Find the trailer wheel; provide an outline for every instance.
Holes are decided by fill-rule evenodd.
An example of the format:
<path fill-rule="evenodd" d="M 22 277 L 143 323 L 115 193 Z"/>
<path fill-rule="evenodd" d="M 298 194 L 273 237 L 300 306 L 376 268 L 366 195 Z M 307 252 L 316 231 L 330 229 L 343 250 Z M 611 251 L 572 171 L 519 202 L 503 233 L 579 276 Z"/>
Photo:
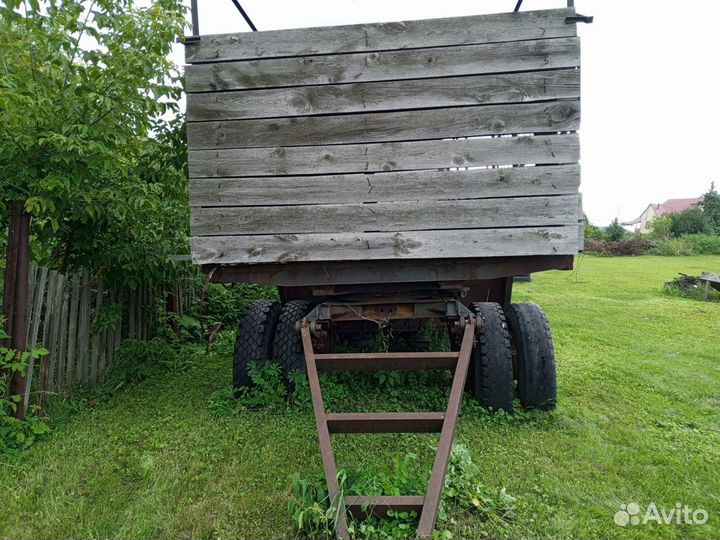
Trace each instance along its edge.
<path fill-rule="evenodd" d="M 275 335 L 273 348 L 274 352 L 274 358 L 281 366 L 285 380 L 289 383 L 288 375 L 294 371 L 306 372 L 304 352 L 301 338 L 295 327 L 296 323 L 308 314 L 312 308 L 312 304 L 304 300 L 292 300 L 287 302 L 282 306 Z"/>
<path fill-rule="evenodd" d="M 517 355 L 517 377 L 519 398 L 523 407 L 544 410 L 555 409 L 557 398 L 556 368 L 554 347 L 548 320 L 542 309 L 534 303 L 517 303 L 510 306 L 507 313 L 508 322 L 510 327 Z"/>
<path fill-rule="evenodd" d="M 494 411 L 501 410 L 511 412 L 513 408 L 514 393 L 512 356 L 509 330 L 502 307 L 495 302 L 471 303 L 470 308 L 484 322 L 477 336 L 477 345 L 473 350 L 468 378 L 470 382 L 469 388 L 473 396 L 481 405 Z"/>
<path fill-rule="evenodd" d="M 250 362 L 264 362 L 272 359 L 273 347 L 273 340 L 281 307 L 278 302 L 263 300 L 256 300 L 249 305 L 237 332 L 233 360 L 233 386 L 237 389 L 242 387 L 251 386 L 252 382 L 248 374 L 247 367 Z"/>

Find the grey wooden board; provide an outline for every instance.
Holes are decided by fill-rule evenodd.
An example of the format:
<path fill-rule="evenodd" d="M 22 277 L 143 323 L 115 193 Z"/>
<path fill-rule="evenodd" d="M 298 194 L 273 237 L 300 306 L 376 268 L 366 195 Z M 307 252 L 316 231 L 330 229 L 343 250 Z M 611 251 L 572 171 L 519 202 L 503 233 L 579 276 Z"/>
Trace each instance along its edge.
<path fill-rule="evenodd" d="M 98 374 L 98 365 L 100 349 L 100 334 L 97 330 L 93 330 L 91 338 L 91 349 L 90 356 L 91 362 L 89 372 L 89 378 L 91 383 L 93 384 L 97 383 L 99 379 Z M 95 301 L 93 308 L 94 316 L 92 325 L 96 328 L 99 322 L 99 318 L 103 303 L 104 285 L 103 281 L 98 281 L 96 287 Z"/>
<path fill-rule="evenodd" d="M 78 309 L 80 293 L 80 277 L 76 275 L 71 278 L 69 318 L 67 352 L 68 358 L 66 368 L 66 380 L 68 385 L 74 384 L 79 370 L 77 363 L 79 362 L 77 342 L 78 324 Z"/>
<path fill-rule="evenodd" d="M 78 354 L 76 378 L 77 382 L 84 383 L 88 381 L 89 361 L 90 319 L 90 304 L 91 300 L 90 293 L 90 275 L 88 271 L 85 271 L 80 281 L 81 293 L 79 307 L 79 317 L 77 341 L 78 341 Z"/>
<path fill-rule="evenodd" d="M 441 140 L 325 146 L 260 148 L 221 150 L 196 150 L 188 152 L 190 178 L 213 177 L 343 173 L 427 169 L 497 165 L 528 164 L 556 164 L 576 162 L 579 158 L 579 142 L 577 134 L 563 134 L 531 137 L 501 137 L 460 140 Z"/>
<path fill-rule="evenodd" d="M 38 268 L 35 264 L 29 263 L 28 267 L 27 304 L 27 312 L 26 310 L 28 324 L 26 326 L 26 344 L 29 341 L 31 329 L 31 322 L 33 318 L 33 310 L 34 304 L 33 300 L 35 291 L 36 280 L 38 277 Z"/>
<path fill-rule="evenodd" d="M 60 342 L 59 338 L 61 314 L 62 310 L 62 299 L 64 292 L 66 279 L 63 274 L 57 273 L 56 275 L 57 283 L 52 304 L 52 322 L 50 338 L 47 347 L 51 352 L 47 357 L 49 369 L 48 370 L 47 387 L 41 389 L 41 391 L 55 389 L 55 375 L 56 369 L 59 364 L 59 354 Z"/>
<path fill-rule="evenodd" d="M 535 103 L 459 107 L 389 112 L 298 117 L 279 119 L 241 120 L 217 122 L 188 123 L 188 134 L 189 149 L 230 148 L 338 144 L 400 141 L 505 134 L 570 131 L 578 130 L 580 122 L 580 101 L 572 100 Z"/>
<path fill-rule="evenodd" d="M 716 283 L 720 283 L 720 273 L 704 272 L 703 272 L 700 277 L 701 281 L 702 280 L 708 281 Z"/>
<path fill-rule="evenodd" d="M 39 272 L 39 277 L 36 281 L 32 313 L 30 334 L 29 341 L 29 346 L 32 350 L 37 344 L 42 314 L 43 302 L 45 298 L 45 291 L 49 269 L 42 267 Z"/>
<path fill-rule="evenodd" d="M 406 50 L 295 58 L 283 58 L 195 65 L 188 66 L 185 71 L 186 91 L 191 92 L 292 86 L 441 77 L 576 67 L 580 65 L 580 51 L 578 38 L 560 38 L 492 44 Z"/>
<path fill-rule="evenodd" d="M 192 213 L 191 232 L 193 236 L 216 235 L 252 235 L 339 232 L 384 232 L 472 228 L 496 228 L 516 226 L 545 226 L 578 223 L 578 207 L 577 194 L 547 197 L 524 197 L 451 201 L 429 201 L 336 204 L 307 206 L 303 205 L 287 206 L 198 208 Z"/>
<path fill-rule="evenodd" d="M 69 278 L 66 278 L 62 298 L 62 305 L 60 313 L 59 348 L 57 368 L 57 372 L 56 389 L 63 390 L 66 384 L 66 366 L 68 358 L 66 348 L 68 333 L 69 285 L 70 287 Z"/>
<path fill-rule="evenodd" d="M 433 171 L 405 171 L 384 173 L 310 176 L 203 179 L 192 179 L 190 186 L 190 206 L 260 206 L 264 205 L 418 201 L 518 196 L 553 195 L 576 193 L 579 185 L 580 167 L 576 164 L 555 166 Z"/>
<path fill-rule="evenodd" d="M 575 14 L 574 9 L 563 9 L 515 12 L 424 20 L 325 27 L 321 27 L 211 35 L 202 36 L 198 41 L 188 41 L 185 47 L 186 63 L 234 59 L 339 53 L 366 50 L 378 50 L 493 42 L 572 36 L 576 35 L 576 24 L 565 24 L 565 18 Z"/>
<path fill-rule="evenodd" d="M 199 121 L 283 117 L 320 114 L 362 112 L 499 103 L 513 103 L 561 98 L 574 98 L 580 96 L 580 69 L 547 70 L 549 71 L 483 75 L 414 80 L 376 82 L 219 92 L 191 93 L 187 95 L 187 117 L 189 121 Z"/>
<path fill-rule="evenodd" d="M 196 264 L 237 264 L 304 261 L 330 261 L 477 257 L 576 254 L 579 228 L 576 224 L 556 227 L 426 231 L 387 233 L 357 233 L 239 236 L 191 237 L 193 260 Z"/>

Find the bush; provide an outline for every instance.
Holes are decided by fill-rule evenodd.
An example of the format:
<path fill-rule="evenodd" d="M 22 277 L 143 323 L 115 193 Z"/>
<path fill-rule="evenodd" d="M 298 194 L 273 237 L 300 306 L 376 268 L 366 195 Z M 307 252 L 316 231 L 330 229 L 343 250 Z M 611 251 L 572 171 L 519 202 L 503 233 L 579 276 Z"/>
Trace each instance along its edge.
<path fill-rule="evenodd" d="M 45 349 L 37 348 L 32 351 L 19 353 L 19 352 L 0 345 L 0 456 L 5 457 L 16 455 L 19 451 L 28 447 L 39 438 L 50 431 L 49 426 L 40 420 L 35 414 L 35 409 L 31 408 L 27 411 L 24 419 L 19 419 L 12 416 L 16 411 L 18 403 L 22 400 L 22 395 L 9 395 L 9 384 L 13 373 L 19 372 L 23 375 L 27 368 L 28 361 L 31 357 L 36 360 L 49 352 Z M 4 321 L 0 317 L 0 340 L 7 339 L 7 334 L 3 331 Z"/>
<path fill-rule="evenodd" d="M 680 238 L 671 238 L 663 240 L 650 238 L 639 234 L 634 234 L 626 238 L 615 242 L 596 240 L 586 240 L 585 247 L 585 252 L 604 255 L 621 256 L 653 255 L 670 256 L 715 255 L 720 255 L 720 236 L 704 234 L 697 234 L 685 235 Z"/>
<path fill-rule="evenodd" d="M 610 242 L 616 242 L 620 240 L 625 237 L 628 233 L 620 224 L 616 217 L 607 228 L 605 232 L 607 240 Z"/>
<path fill-rule="evenodd" d="M 279 296 L 276 287 L 242 283 L 229 285 L 217 284 L 211 284 L 208 289 L 203 316 L 206 326 L 210 327 L 219 323 L 224 328 L 237 328 L 249 304 L 255 300 L 264 299 L 277 300 Z"/>
<path fill-rule="evenodd" d="M 650 240 L 638 234 L 634 234 L 631 236 L 614 242 L 593 240 L 586 242 L 585 251 L 598 254 L 620 256 L 633 256 L 642 255 L 648 253 L 653 244 Z"/>
<path fill-rule="evenodd" d="M 149 341 L 131 340 L 124 340 L 118 349 L 113 363 L 103 383 L 88 391 L 80 391 L 79 400 L 88 399 L 109 398 L 129 383 L 138 383 L 158 374 L 166 372 L 180 372 L 189 369 L 193 364 L 198 350 L 192 346 L 186 346 L 177 350 L 165 341 L 159 338 L 155 338 Z"/>
<path fill-rule="evenodd" d="M 495 488 L 485 485 L 481 469 L 474 461 L 468 448 L 461 444 L 454 444 L 451 452 L 436 529 L 433 538 L 448 539 L 454 537 L 445 527 L 456 522 L 455 517 L 460 515 L 468 516 L 493 526 L 483 536 L 495 536 L 506 524 L 514 519 L 514 511 L 517 500 L 506 492 L 505 488 Z M 407 453 L 401 457 L 397 456 L 391 464 L 378 469 L 370 469 L 338 473 L 339 497 L 352 494 L 375 495 L 396 495 L 402 493 L 421 493 L 427 488 L 428 475 L 425 467 L 421 466 L 417 454 Z M 291 481 L 291 495 L 288 510 L 296 534 L 300 537 L 315 540 L 334 538 L 334 527 L 337 515 L 337 501 L 330 501 L 323 476 L 318 473 L 304 479 L 294 476 Z M 413 538 L 419 517 L 416 512 L 391 512 L 383 519 L 372 516 L 364 519 L 354 519 L 349 515 L 348 526 L 351 538 L 382 540 Z"/>
<path fill-rule="evenodd" d="M 716 236 L 704 234 L 693 234 L 691 235 L 686 235 L 680 238 L 672 238 L 664 242 L 659 242 L 655 243 L 650 252 L 651 254 L 667 256 L 715 255 L 720 255 L 720 236 Z"/>
<path fill-rule="evenodd" d="M 584 235 L 586 239 L 597 240 L 605 240 L 606 236 L 605 231 L 601 228 L 591 224 L 587 216 L 583 214 L 582 222 L 584 226 Z"/>
<path fill-rule="evenodd" d="M 714 231 L 712 225 L 701 208 L 696 207 L 683 210 L 685 211 L 670 214 L 672 236 L 679 237 L 690 234 L 710 234 Z"/>
<path fill-rule="evenodd" d="M 720 194 L 716 191 L 714 182 L 712 182 L 709 191 L 703 195 L 703 199 L 701 205 L 704 213 L 708 221 L 711 225 L 714 231 L 714 233 L 720 235 Z"/>
<path fill-rule="evenodd" d="M 657 240 L 666 241 L 672 237 L 672 218 L 668 215 L 655 218 L 649 225 L 651 230 L 650 237 Z"/>

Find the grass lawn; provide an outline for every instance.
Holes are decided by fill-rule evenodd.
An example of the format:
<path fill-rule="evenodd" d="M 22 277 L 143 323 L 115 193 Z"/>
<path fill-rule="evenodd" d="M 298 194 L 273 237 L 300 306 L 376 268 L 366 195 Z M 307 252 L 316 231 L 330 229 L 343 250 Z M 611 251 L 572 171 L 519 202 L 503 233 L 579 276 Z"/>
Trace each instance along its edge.
<path fill-rule="evenodd" d="M 447 526 L 458 538 L 719 538 L 720 530 L 720 304 L 675 297 L 662 293 L 662 284 L 680 272 L 720 271 L 720 257 L 665 257 L 601 258 L 584 256 L 574 272 L 551 272 L 535 275 L 531 283 L 516 285 L 515 300 L 533 300 L 545 308 L 551 322 L 558 356 L 559 400 L 558 411 L 495 418 L 467 409 L 459 424 L 457 439 L 470 448 L 488 486 L 518 498 L 514 518 L 506 523 L 491 522 L 461 514 Z M 287 538 L 293 534 L 287 512 L 289 478 L 294 472 L 303 476 L 322 470 L 312 414 L 252 412 L 217 418 L 208 407 L 210 395 L 230 382 L 229 339 L 223 340 L 210 357 L 184 372 L 156 377 L 126 389 L 109 400 L 65 414 L 53 424 L 54 433 L 19 458 L 0 465 L 0 538 Z M 373 467 L 411 450 L 427 459 L 436 437 L 423 435 L 335 436 L 338 463 L 342 468 Z M 613 517 L 623 503 L 633 502 L 670 510 L 678 502 L 709 512 L 706 525 L 615 525 Z"/>

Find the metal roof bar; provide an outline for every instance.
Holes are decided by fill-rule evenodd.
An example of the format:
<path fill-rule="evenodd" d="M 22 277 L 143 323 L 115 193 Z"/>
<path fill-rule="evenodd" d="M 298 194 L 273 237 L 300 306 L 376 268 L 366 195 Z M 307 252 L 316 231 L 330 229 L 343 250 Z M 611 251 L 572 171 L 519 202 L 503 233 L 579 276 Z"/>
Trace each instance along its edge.
<path fill-rule="evenodd" d="M 232 0 L 233 3 L 245 20 L 252 31 L 257 31 L 257 29 L 243 8 L 238 0 Z"/>

